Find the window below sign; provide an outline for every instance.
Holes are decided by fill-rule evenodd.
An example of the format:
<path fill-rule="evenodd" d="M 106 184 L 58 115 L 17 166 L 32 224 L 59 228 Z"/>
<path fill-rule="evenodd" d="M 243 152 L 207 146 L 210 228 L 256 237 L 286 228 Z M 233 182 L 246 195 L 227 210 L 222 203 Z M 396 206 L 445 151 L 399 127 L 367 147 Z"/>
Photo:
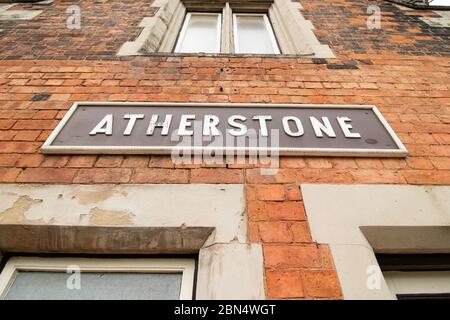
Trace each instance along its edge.
<path fill-rule="evenodd" d="M 377 258 L 385 280 L 391 293 L 399 300 L 434 299 L 445 300 L 450 300 L 450 254 L 378 254 Z"/>
<path fill-rule="evenodd" d="M 109 259 L 67 258 L 45 258 L 13 257 L 8 261 L 0 275 L 0 298 L 8 300 L 107 300 L 111 299 L 130 300 L 157 300 L 192 299 L 195 267 L 195 262 L 191 259 Z"/>

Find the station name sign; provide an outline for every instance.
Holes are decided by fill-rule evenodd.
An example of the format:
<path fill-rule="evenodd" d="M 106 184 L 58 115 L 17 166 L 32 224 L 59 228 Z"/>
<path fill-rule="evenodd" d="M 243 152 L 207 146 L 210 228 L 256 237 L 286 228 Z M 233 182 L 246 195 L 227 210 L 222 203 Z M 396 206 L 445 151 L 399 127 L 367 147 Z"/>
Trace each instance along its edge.
<path fill-rule="evenodd" d="M 276 152 L 281 155 L 359 156 L 388 157 L 404 157 L 408 152 L 375 106 L 319 105 L 232 104 L 195 104 L 159 103 L 100 103 L 82 102 L 74 104 L 44 144 L 42 148 L 44 153 L 63 154 L 170 154 L 174 152 L 200 152 L 205 151 L 249 153 L 256 152 Z"/>

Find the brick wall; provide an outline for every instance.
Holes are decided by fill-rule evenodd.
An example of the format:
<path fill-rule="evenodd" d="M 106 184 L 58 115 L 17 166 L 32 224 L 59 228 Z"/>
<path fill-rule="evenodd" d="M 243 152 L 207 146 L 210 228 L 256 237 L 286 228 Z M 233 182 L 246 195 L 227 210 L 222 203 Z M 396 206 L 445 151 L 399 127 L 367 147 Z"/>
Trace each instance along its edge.
<path fill-rule="evenodd" d="M 432 12 L 408 12 L 382 1 L 352 1 L 346 0 L 302 1 L 305 16 L 317 27 L 316 35 L 336 53 L 337 59 L 206 57 L 141 57 L 117 59 L 115 54 L 123 42 L 131 40 L 139 33 L 138 23 L 144 16 L 154 14 L 147 1 L 56 1 L 50 6 L 38 8 L 45 11 L 32 21 L 0 21 L 0 98 L 0 183 L 83 183 L 242 183 L 246 185 L 250 241 L 263 243 L 266 273 L 266 289 L 269 298 L 341 298 L 341 292 L 328 247 L 312 242 L 299 187 L 300 183 L 379 184 L 450 184 L 450 129 L 449 28 L 431 28 L 417 18 L 436 14 Z M 410 152 L 406 159 L 391 159 L 284 157 L 280 160 L 280 171 L 275 176 L 262 176 L 257 165 L 192 165 L 174 166 L 169 157 L 159 156 L 53 156 L 40 154 L 39 147 L 75 100 L 103 101 L 242 102 L 364 104 L 376 104 Z M 372 33 L 365 28 L 366 7 L 378 3 L 386 14 L 385 27 Z M 71 4 L 80 4 L 84 9 L 81 31 L 62 28 L 65 8 Z M 14 9 L 35 10 L 35 6 L 23 4 Z"/>

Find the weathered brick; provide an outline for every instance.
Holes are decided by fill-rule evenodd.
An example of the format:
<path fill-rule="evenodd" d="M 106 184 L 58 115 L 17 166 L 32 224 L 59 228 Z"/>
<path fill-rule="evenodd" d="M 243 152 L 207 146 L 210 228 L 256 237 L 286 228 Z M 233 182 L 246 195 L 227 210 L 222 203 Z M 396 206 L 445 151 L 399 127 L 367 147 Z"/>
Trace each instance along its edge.
<path fill-rule="evenodd" d="M 443 170 L 450 170 L 450 158 L 446 157 L 434 157 L 430 159 L 436 169 Z"/>
<path fill-rule="evenodd" d="M 149 168 L 137 168 L 135 173 L 132 178 L 131 183 L 144 183 L 149 184 L 153 183 L 158 184 L 181 184 L 188 183 L 189 179 L 189 170 L 181 170 Z"/>
<path fill-rule="evenodd" d="M 149 161 L 149 157 L 147 156 L 125 156 L 124 160 L 122 164 L 122 167 L 139 168 L 144 168 L 148 166 Z"/>
<path fill-rule="evenodd" d="M 39 136 L 41 133 L 41 131 L 39 130 L 21 130 L 14 136 L 14 140 L 19 141 L 36 141 L 36 140 Z"/>
<path fill-rule="evenodd" d="M 56 168 L 27 168 L 23 170 L 17 179 L 17 182 L 28 183 L 71 183 L 73 180 L 76 173 L 76 169 Z"/>
<path fill-rule="evenodd" d="M 216 169 L 203 168 L 199 169 L 191 169 L 191 183 L 227 183 L 232 184 L 239 183 L 243 183 L 243 174 L 242 170 L 238 169 Z"/>
<path fill-rule="evenodd" d="M 0 168 L 0 182 L 3 183 L 10 183 L 15 182 L 17 177 L 21 171 L 20 169 L 16 168 L 2 168 L 4 167 Z"/>
<path fill-rule="evenodd" d="M 304 286 L 306 293 L 308 297 L 321 298 L 340 298 L 342 294 L 341 293 L 340 286 L 335 270 L 305 270 L 301 273 L 303 273 Z"/>
<path fill-rule="evenodd" d="M 95 162 L 96 162 L 97 156 L 93 155 L 81 155 L 79 156 L 71 156 L 66 166 L 66 167 L 73 168 L 88 168 L 93 167 Z"/>
<path fill-rule="evenodd" d="M 267 294 L 269 299 L 298 298 L 304 297 L 304 291 L 302 281 L 302 276 L 300 271 L 270 271 L 266 271 Z"/>
<path fill-rule="evenodd" d="M 267 214 L 265 206 L 265 203 L 260 201 L 248 201 L 247 206 L 248 214 L 250 222 L 251 221 L 262 221 L 267 219 Z"/>
<path fill-rule="evenodd" d="M 0 167 L 14 167 L 20 157 L 20 155 L 16 154 L 0 154 Z"/>
<path fill-rule="evenodd" d="M 256 188 L 256 196 L 258 200 L 277 201 L 281 201 L 285 200 L 285 190 L 283 185 L 257 185 Z"/>
<path fill-rule="evenodd" d="M 296 222 L 292 223 L 291 228 L 293 237 L 293 241 L 296 242 L 301 243 L 312 242 L 311 235 L 308 224 L 305 220 L 305 222 Z"/>
<path fill-rule="evenodd" d="M 98 158 L 95 164 L 95 167 L 104 168 L 113 168 L 120 167 L 123 160 L 123 156 L 115 156 L 103 155 L 99 157 Z"/>
<path fill-rule="evenodd" d="M 37 151 L 40 147 L 42 143 L 30 142 L 4 142 L 0 141 L 0 153 L 33 153 Z"/>
<path fill-rule="evenodd" d="M 47 155 L 41 165 L 43 167 L 48 167 L 61 168 L 65 166 L 68 162 L 69 160 L 69 156 L 51 155 Z"/>
<path fill-rule="evenodd" d="M 440 185 L 446 185 L 450 184 L 450 171 L 446 170 L 435 171 L 433 170 L 405 170 L 400 173 L 406 180 L 409 184 L 413 184 Z"/>
<path fill-rule="evenodd" d="M 315 245 L 278 245 L 266 244 L 264 247 L 265 267 L 270 268 L 276 268 L 280 269 L 293 268 L 309 268 L 320 267 L 320 257 L 318 249 Z"/>
<path fill-rule="evenodd" d="M 296 221 L 301 220 L 305 220 L 306 218 L 304 207 L 302 202 L 267 202 L 266 205 L 266 211 L 270 220 L 277 220 L 284 221 L 289 220 Z"/>
<path fill-rule="evenodd" d="M 80 169 L 74 179 L 74 183 L 88 184 L 95 183 L 129 183 L 132 172 L 131 169 L 121 168 L 92 168 L 90 169 Z"/>
<path fill-rule="evenodd" d="M 282 243 L 286 242 L 287 243 L 292 242 L 292 234 L 290 230 L 290 225 L 285 222 L 259 222 L 259 233 L 261 238 L 263 242 L 277 242 Z"/>

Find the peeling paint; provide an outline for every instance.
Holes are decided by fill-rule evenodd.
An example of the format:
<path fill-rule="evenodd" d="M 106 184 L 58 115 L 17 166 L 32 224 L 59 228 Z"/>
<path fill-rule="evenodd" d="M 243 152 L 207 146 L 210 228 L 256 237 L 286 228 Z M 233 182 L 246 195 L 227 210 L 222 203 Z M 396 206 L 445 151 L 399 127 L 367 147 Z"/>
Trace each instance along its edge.
<path fill-rule="evenodd" d="M 109 189 L 98 190 L 92 191 L 94 190 L 80 190 L 78 189 L 73 191 L 73 196 L 72 198 L 77 200 L 81 205 L 95 204 L 104 201 L 109 198 L 113 196 L 118 195 L 125 197 L 128 195 L 126 191 L 118 191 L 113 189 L 107 188 Z"/>
<path fill-rule="evenodd" d="M 0 223 L 33 223 L 35 224 L 44 223 L 44 219 L 27 219 L 26 212 L 30 210 L 32 206 L 38 205 L 44 201 L 41 199 L 34 199 L 26 195 L 20 197 L 13 203 L 12 207 L 5 210 L 0 213 Z"/>
<path fill-rule="evenodd" d="M 90 210 L 89 222 L 94 225 L 130 225 L 134 224 L 133 221 L 135 215 L 128 211 L 124 210 L 106 210 L 95 207 Z"/>

